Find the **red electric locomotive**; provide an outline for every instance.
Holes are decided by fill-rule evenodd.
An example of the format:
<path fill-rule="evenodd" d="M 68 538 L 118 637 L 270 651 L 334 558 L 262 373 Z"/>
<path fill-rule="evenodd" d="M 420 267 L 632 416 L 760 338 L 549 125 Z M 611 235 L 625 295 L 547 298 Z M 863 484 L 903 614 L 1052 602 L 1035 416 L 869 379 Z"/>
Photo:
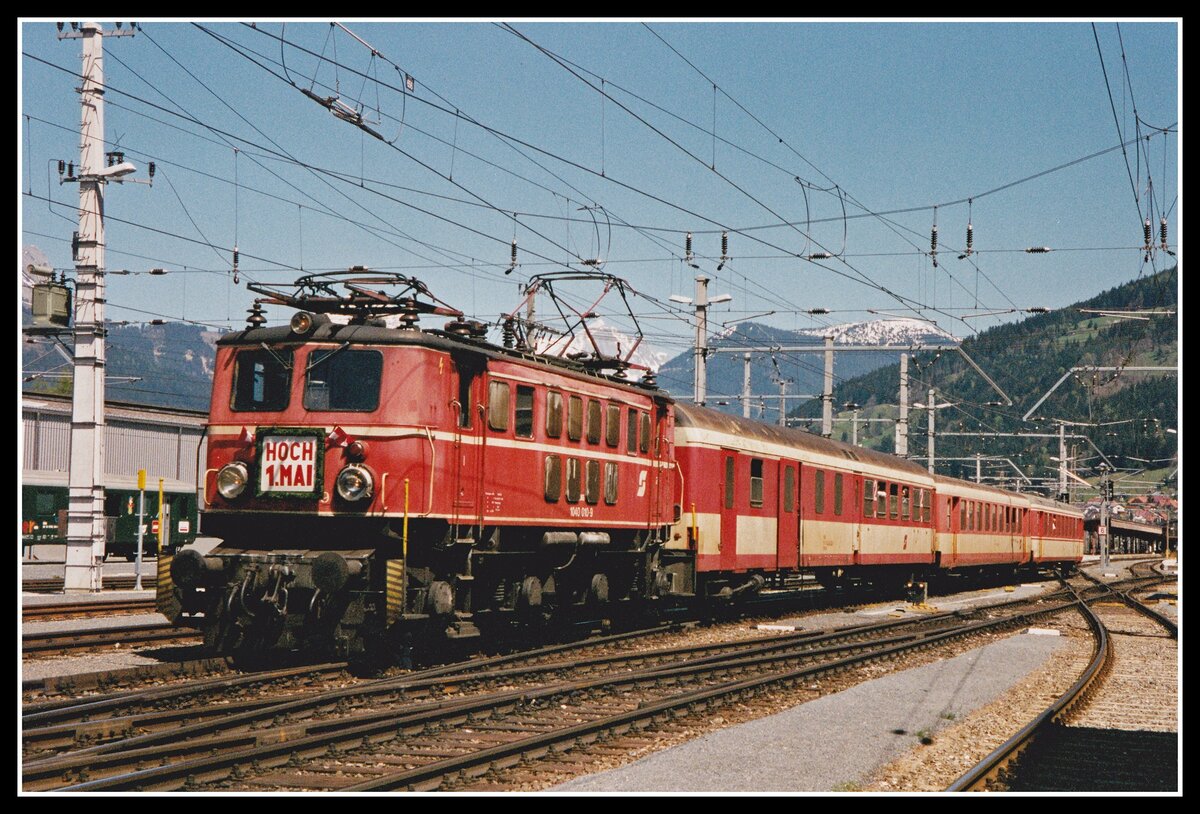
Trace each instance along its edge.
<path fill-rule="evenodd" d="M 302 278 L 289 293 L 261 286 L 248 329 L 219 339 L 203 485 L 204 528 L 223 542 L 205 556 L 190 548 L 160 559 L 159 609 L 175 622 L 203 628 L 208 646 L 221 653 L 303 648 L 350 656 L 369 648 L 397 649 L 419 632 L 466 638 L 487 629 L 577 619 L 596 620 L 667 597 L 729 602 L 755 593 L 777 574 L 807 570 L 829 587 L 861 582 L 900 584 L 937 573 L 1073 566 L 1082 558 L 1082 515 L 1058 503 L 930 474 L 912 461 L 679 403 L 655 386 L 651 371 L 631 384 L 633 347 L 606 353 L 588 326 L 596 306 L 576 310 L 552 291 L 555 282 L 585 280 L 624 294 L 624 282 L 605 275 L 540 275 L 527 290 L 549 293 L 566 318 L 567 332 L 547 333 L 531 319 L 505 318 L 502 346 L 486 341 L 487 327 L 438 301 L 415 279 L 356 270 Z M 264 327 L 263 302 L 299 308 L 287 327 Z M 422 315 L 451 318 L 440 329 L 418 325 Z"/>
<path fill-rule="evenodd" d="M 248 329 L 219 339 L 203 485 L 205 531 L 223 540 L 210 554 L 181 550 L 165 570 L 160 606 L 170 618 L 204 628 L 208 645 L 221 653 L 265 649 L 322 649 L 345 655 L 359 652 L 373 640 L 388 648 L 420 627 L 468 637 L 488 625 L 583 614 L 603 618 L 612 603 L 651 598 L 671 587 L 659 555 L 675 513 L 677 475 L 672 454 L 672 400 L 647 377 L 634 384 L 603 372 L 608 367 L 626 376 L 627 361 L 598 353 L 571 359 L 535 353 L 509 325 L 507 349 L 485 342 L 486 326 L 439 302 L 416 279 L 356 271 L 302 278 L 291 293 L 257 286 L 265 301 L 300 308 L 287 327 L 264 327 L 257 301 Z M 439 329 L 417 325 L 422 314 L 452 318 Z M 380 285 L 400 286 L 399 295 L 376 290 Z"/>

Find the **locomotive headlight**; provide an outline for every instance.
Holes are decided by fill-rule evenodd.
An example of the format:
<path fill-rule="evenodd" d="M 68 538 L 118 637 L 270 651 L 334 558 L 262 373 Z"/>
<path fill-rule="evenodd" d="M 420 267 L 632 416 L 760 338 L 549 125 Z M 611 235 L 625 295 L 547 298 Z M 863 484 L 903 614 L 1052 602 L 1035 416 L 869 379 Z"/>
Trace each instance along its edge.
<path fill-rule="evenodd" d="M 336 480 L 336 489 L 339 496 L 347 501 L 352 502 L 370 498 L 373 494 L 374 478 L 371 472 L 365 465 L 351 464 L 342 469 Z"/>
<path fill-rule="evenodd" d="M 295 334 L 303 336 L 307 334 L 313 329 L 314 323 L 313 315 L 307 312 L 300 311 L 293 315 L 290 321 L 290 328 Z"/>
<path fill-rule="evenodd" d="M 249 479 L 248 467 L 240 461 L 235 461 L 221 468 L 217 475 L 216 483 L 219 494 L 228 501 L 237 497 L 244 491 Z"/>

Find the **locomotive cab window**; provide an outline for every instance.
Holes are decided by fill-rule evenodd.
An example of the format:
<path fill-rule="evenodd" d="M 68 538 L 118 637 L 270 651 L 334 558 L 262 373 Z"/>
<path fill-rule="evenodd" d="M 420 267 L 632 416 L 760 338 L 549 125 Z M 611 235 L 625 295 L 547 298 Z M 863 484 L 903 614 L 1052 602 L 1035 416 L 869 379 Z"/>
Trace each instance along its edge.
<path fill-rule="evenodd" d="M 491 381 L 489 385 L 488 416 L 488 422 L 489 428 L 495 431 L 505 431 L 508 427 L 510 407 L 510 389 L 507 382 Z"/>
<path fill-rule="evenodd" d="M 750 484 L 750 505 L 756 508 L 762 506 L 764 501 L 764 480 L 763 476 L 764 466 L 763 459 L 751 459 L 750 465 L 751 469 Z"/>
<path fill-rule="evenodd" d="M 529 386 L 517 385 L 514 428 L 517 437 L 533 438 L 534 416 L 534 388 Z"/>
<path fill-rule="evenodd" d="M 235 411 L 277 411 L 285 409 L 289 402 L 293 353 L 290 349 L 273 351 L 264 350 L 244 350 L 238 353 L 235 358 L 231 409 Z"/>
<path fill-rule="evenodd" d="M 550 390 L 547 394 L 546 407 L 546 433 L 548 437 L 557 438 L 561 437 L 563 421 L 563 394 Z"/>
<path fill-rule="evenodd" d="M 373 411 L 378 407 L 382 368 L 382 353 L 374 350 L 345 350 L 339 348 L 330 350 L 314 350 L 309 355 L 303 401 L 306 409 L 313 411 Z"/>

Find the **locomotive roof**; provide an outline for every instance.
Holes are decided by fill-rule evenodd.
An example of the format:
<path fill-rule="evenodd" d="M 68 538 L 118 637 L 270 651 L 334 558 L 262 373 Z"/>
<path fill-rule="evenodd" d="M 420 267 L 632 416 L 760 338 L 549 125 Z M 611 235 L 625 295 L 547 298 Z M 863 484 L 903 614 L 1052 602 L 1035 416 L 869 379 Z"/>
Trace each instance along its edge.
<path fill-rule="evenodd" d="M 884 453 L 832 440 L 801 430 L 770 425 L 697 406 L 676 403 L 676 425 L 683 427 L 693 427 L 745 437 L 805 450 L 811 453 L 839 457 L 849 460 L 886 468 L 917 478 L 929 478 L 926 468 L 913 462 Z"/>
<path fill-rule="evenodd" d="M 585 380 L 623 388 L 667 402 L 674 401 L 668 393 L 654 386 L 646 386 L 632 380 L 624 380 L 588 369 L 584 364 L 567 359 L 500 347 L 485 341 L 467 338 L 436 329 L 404 329 L 368 324 L 342 324 L 321 322 L 307 335 L 296 335 L 289 326 L 257 327 L 227 334 L 217 339 L 216 345 L 257 347 L 263 344 L 271 346 L 317 343 L 349 343 L 353 345 L 387 345 L 428 347 L 457 355 L 465 353 L 539 368 Z"/>

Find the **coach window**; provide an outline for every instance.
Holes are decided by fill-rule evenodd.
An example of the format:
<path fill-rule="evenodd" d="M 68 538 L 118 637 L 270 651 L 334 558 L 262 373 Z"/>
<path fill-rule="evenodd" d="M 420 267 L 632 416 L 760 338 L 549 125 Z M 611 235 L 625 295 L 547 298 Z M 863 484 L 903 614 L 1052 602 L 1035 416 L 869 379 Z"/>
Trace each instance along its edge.
<path fill-rule="evenodd" d="M 959 502 L 960 511 L 959 524 L 959 531 L 964 531 L 968 530 L 968 502 L 960 499 Z"/>
<path fill-rule="evenodd" d="M 490 381 L 489 386 L 488 417 L 488 426 L 495 431 L 502 431 L 507 430 L 508 426 L 510 402 L 510 391 L 508 383 L 499 381 Z"/>
<path fill-rule="evenodd" d="M 880 518 L 886 517 L 886 512 L 887 484 L 883 480 L 876 483 L 876 494 L 875 492 L 876 502 L 875 515 Z"/>
<path fill-rule="evenodd" d="M 824 514 L 825 476 L 825 472 L 822 470 L 814 470 L 814 513 L 819 514 Z"/>
<path fill-rule="evenodd" d="M 841 516 L 843 513 L 843 488 L 844 486 L 842 473 L 836 473 L 834 476 L 834 516 Z"/>
<path fill-rule="evenodd" d="M 547 394 L 546 409 L 546 433 L 548 437 L 557 438 L 561 437 L 563 420 L 563 398 L 560 393 L 550 390 Z"/>
<path fill-rule="evenodd" d="M 899 485 L 892 482 L 889 486 L 889 519 L 896 520 L 899 516 Z"/>
<path fill-rule="evenodd" d="M 309 354 L 303 402 L 306 409 L 316 411 L 324 410 L 373 411 L 378 407 L 382 367 L 382 353 L 374 350 L 351 351 L 339 348 L 330 350 L 314 350 Z"/>
<path fill-rule="evenodd" d="M 549 502 L 558 502 L 561 493 L 562 481 L 562 460 L 560 455 L 548 455 L 545 459 L 545 480 L 545 499 Z"/>
<path fill-rule="evenodd" d="M 599 502 L 600 490 L 600 462 L 594 459 L 590 459 L 585 462 L 586 481 L 585 498 L 587 503 L 594 505 Z"/>
<path fill-rule="evenodd" d="M 923 497 L 922 516 L 922 520 L 927 523 L 931 521 L 932 501 L 932 493 L 928 490 L 921 490 Z"/>
<path fill-rule="evenodd" d="M 789 465 L 785 467 L 783 504 L 784 512 L 789 513 L 793 512 L 795 508 L 795 470 L 793 466 Z"/>
<path fill-rule="evenodd" d="M 608 404 L 606 407 L 606 413 L 605 438 L 607 446 L 614 448 L 618 447 L 619 443 L 620 423 L 620 406 L 615 404 Z"/>
<path fill-rule="evenodd" d="M 910 520 L 910 487 L 904 485 L 901 489 L 901 520 Z"/>
<path fill-rule="evenodd" d="M 731 510 L 734 506 L 735 462 L 735 460 L 732 456 L 725 457 L 725 481 L 724 486 L 725 490 L 724 501 L 724 507 Z"/>
<path fill-rule="evenodd" d="M 875 481 L 871 479 L 864 479 L 863 488 L 863 513 L 864 517 L 870 517 L 874 516 L 874 502 L 875 498 L 874 493 L 875 485 Z"/>
<path fill-rule="evenodd" d="M 640 438 L 639 449 L 642 454 L 647 453 L 650 448 L 651 425 L 649 413 L 642 412 L 640 415 Z"/>
<path fill-rule="evenodd" d="M 517 385 L 514 427 L 515 435 L 519 437 L 532 438 L 534 423 L 534 388 L 529 386 Z"/>
<path fill-rule="evenodd" d="M 751 459 L 750 466 L 750 505 L 756 508 L 762 506 L 764 501 L 763 488 L 763 478 L 764 464 L 762 459 Z"/>
<path fill-rule="evenodd" d="M 582 436 L 583 408 L 582 398 L 578 396 L 569 396 L 568 401 L 567 432 L 569 441 L 579 441 Z"/>
<path fill-rule="evenodd" d="M 285 409 L 289 402 L 293 354 L 291 350 L 272 351 L 266 350 L 244 350 L 235 355 L 234 380 L 231 409 L 235 411 L 277 411 Z"/>
<path fill-rule="evenodd" d="M 599 444 L 601 436 L 602 409 L 599 401 L 589 399 L 587 405 L 587 439 L 589 444 Z"/>
<path fill-rule="evenodd" d="M 616 505 L 618 498 L 618 478 L 619 470 L 618 465 L 614 462 L 606 462 L 605 467 L 604 490 L 606 505 Z"/>
<path fill-rule="evenodd" d="M 638 422 L 636 409 L 629 408 L 627 415 L 627 453 L 636 453 L 637 449 Z"/>
<path fill-rule="evenodd" d="M 580 497 L 580 463 L 578 458 L 567 458 L 566 500 L 573 503 L 579 501 Z"/>

